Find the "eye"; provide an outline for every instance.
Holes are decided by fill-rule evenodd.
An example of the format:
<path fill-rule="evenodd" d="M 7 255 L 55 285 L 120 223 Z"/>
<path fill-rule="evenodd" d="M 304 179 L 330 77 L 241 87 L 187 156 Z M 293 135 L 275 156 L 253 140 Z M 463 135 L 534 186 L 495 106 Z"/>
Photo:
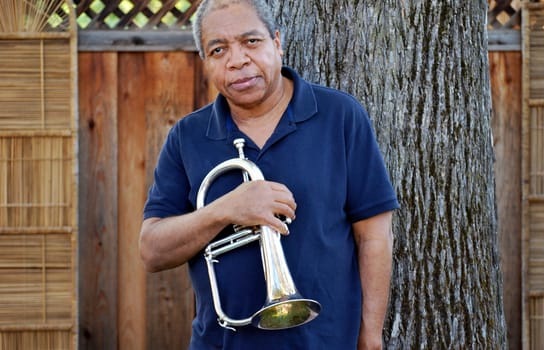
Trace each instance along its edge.
<path fill-rule="evenodd" d="M 247 44 L 253 46 L 257 45 L 261 40 L 257 38 L 250 38 L 247 40 Z"/>
<path fill-rule="evenodd" d="M 217 56 L 221 55 L 224 51 L 223 47 L 216 47 L 211 50 L 209 55 L 212 56 Z"/>

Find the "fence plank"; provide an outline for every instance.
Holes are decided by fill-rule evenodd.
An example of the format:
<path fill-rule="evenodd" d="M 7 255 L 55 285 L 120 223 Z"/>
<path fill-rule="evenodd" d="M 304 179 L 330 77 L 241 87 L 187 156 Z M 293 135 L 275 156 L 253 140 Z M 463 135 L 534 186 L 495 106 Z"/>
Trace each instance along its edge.
<path fill-rule="evenodd" d="M 148 187 L 152 180 L 152 174 L 156 158 L 168 131 L 176 121 L 194 109 L 195 54 L 179 52 L 158 52 L 145 54 L 146 91 L 148 92 L 145 108 L 147 121 L 147 157 L 146 162 Z M 147 288 L 147 349 L 186 349 L 190 340 L 191 324 L 194 313 L 194 305 L 193 296 L 186 265 L 175 269 L 148 275 Z"/>
<path fill-rule="evenodd" d="M 195 51 L 196 47 L 193 40 L 191 31 L 138 31 L 116 30 L 86 30 L 80 32 L 78 37 L 79 51 L 127 51 L 131 52 L 138 51 Z"/>
<path fill-rule="evenodd" d="M 98 53 L 92 54 L 80 53 L 79 58 L 79 159 L 80 163 L 79 182 L 79 262 L 79 349 L 117 349 L 118 332 L 117 319 L 118 306 L 117 301 L 118 282 L 117 269 L 117 117 L 117 55 L 113 53 Z"/>
<path fill-rule="evenodd" d="M 145 350 L 146 329 L 145 322 L 145 295 L 146 275 L 140 258 L 138 246 L 139 231 L 141 223 L 142 211 L 146 196 L 146 176 L 145 167 L 146 143 L 142 142 L 146 136 L 145 99 L 145 90 L 144 59 L 144 53 L 119 53 L 119 104 L 118 108 L 119 152 L 119 231 L 119 256 L 119 349 Z"/>
<path fill-rule="evenodd" d="M 501 257 L 501 265 L 503 276 L 503 293 L 505 313 L 507 324 L 509 345 L 511 349 L 521 349 L 521 273 L 521 158 L 521 52 L 494 52 L 489 54 L 490 62 L 490 73 L 493 106 L 492 125 L 496 158 L 495 167 L 497 190 L 497 203 Z"/>

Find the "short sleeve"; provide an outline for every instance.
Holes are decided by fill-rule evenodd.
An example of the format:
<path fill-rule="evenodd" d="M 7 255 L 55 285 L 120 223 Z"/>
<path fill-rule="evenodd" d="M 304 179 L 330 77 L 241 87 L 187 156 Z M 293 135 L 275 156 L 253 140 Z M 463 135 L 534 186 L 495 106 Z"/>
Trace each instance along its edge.
<path fill-rule="evenodd" d="M 170 131 L 160 152 L 154 174 L 154 180 L 148 192 L 148 198 L 145 204 L 144 211 L 144 219 L 152 217 L 158 217 L 162 218 L 186 213 L 193 210 L 192 206 L 188 199 L 188 195 L 190 188 L 181 157 L 179 124 L 176 124 Z"/>
<path fill-rule="evenodd" d="M 346 152 L 348 172 L 348 193 L 346 207 L 347 214 L 351 222 L 362 220 L 399 207 L 396 195 L 392 185 L 369 118 L 362 106 L 360 111 L 355 113 L 354 117 L 346 122 Z"/>

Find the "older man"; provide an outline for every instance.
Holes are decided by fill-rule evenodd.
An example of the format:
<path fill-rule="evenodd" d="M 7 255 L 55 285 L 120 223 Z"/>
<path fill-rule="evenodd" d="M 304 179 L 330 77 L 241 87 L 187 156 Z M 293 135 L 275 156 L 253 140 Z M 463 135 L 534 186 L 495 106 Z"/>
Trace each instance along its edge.
<path fill-rule="evenodd" d="M 220 92 L 216 101 L 180 120 L 171 130 L 161 152 L 144 212 L 140 241 L 141 256 L 149 271 L 159 271 L 188 263 L 196 300 L 197 313 L 193 325 L 190 349 L 290 349 L 381 349 L 383 323 L 387 307 L 392 258 L 391 213 L 398 205 L 365 109 L 351 96 L 339 91 L 306 82 L 292 69 L 282 66 L 282 50 L 279 31 L 265 2 L 260 0 L 204 0 L 198 10 L 194 27 L 195 39 L 208 77 Z M 233 224 L 243 227 L 267 226 L 283 234 L 281 241 L 286 260 L 297 288 L 304 297 L 317 300 L 323 308 L 317 318 L 300 326 L 281 330 L 263 330 L 250 325 L 226 329 L 217 323 L 203 250 L 210 242 L 231 235 Z M 223 309 L 231 318 L 246 318 L 261 308 L 267 295 L 259 246 L 255 242 L 221 256 L 216 273 Z M 241 172 L 229 172 L 218 178 L 208 191 L 207 205 L 197 210 L 196 199 L 199 186 L 208 172 L 220 162 L 239 156 L 232 140 L 245 138 L 245 156 L 259 167 L 266 180 L 242 182 Z"/>

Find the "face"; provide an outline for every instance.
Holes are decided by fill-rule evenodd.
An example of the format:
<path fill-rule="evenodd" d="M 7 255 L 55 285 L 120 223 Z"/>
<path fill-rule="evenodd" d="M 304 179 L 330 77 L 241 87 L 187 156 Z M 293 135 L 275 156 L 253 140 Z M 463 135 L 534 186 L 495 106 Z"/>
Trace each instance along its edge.
<path fill-rule="evenodd" d="M 255 108 L 267 103 L 275 103 L 274 99 L 269 98 L 275 94 L 281 94 L 280 88 L 282 59 L 283 54 L 278 31 L 272 39 L 267 29 L 255 12 L 253 8 L 244 4 L 236 3 L 213 10 L 204 17 L 202 23 L 202 43 L 205 54 L 204 67 L 208 77 L 216 87 L 227 99 L 231 105 L 247 109 Z"/>

